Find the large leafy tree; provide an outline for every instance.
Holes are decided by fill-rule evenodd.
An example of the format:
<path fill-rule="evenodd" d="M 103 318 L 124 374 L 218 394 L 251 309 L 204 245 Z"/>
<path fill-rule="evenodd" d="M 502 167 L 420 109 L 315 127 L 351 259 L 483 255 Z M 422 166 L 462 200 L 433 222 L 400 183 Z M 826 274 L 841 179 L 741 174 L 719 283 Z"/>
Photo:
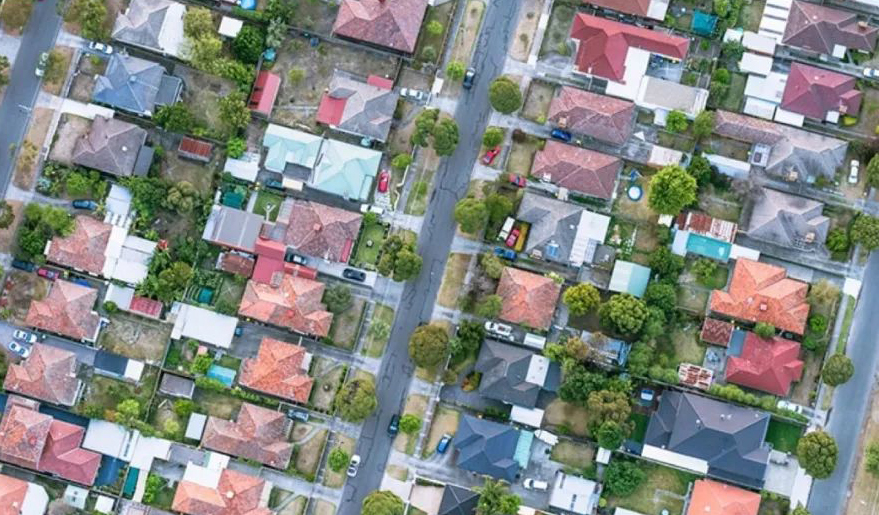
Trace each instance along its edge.
<path fill-rule="evenodd" d="M 510 493 L 507 487 L 499 480 L 486 479 L 482 487 L 478 489 L 480 496 L 476 510 L 476 515 L 517 515 L 521 501 L 519 497 Z"/>
<path fill-rule="evenodd" d="M 698 189 L 696 179 L 679 166 L 671 165 L 664 168 L 654 175 L 650 183 L 649 203 L 651 208 L 657 212 L 663 214 L 676 215 L 680 213 L 683 208 L 695 202 Z"/>
<path fill-rule="evenodd" d="M 693 133 L 697 139 L 701 139 L 711 135 L 714 129 L 715 123 L 714 112 L 706 110 L 697 115 L 693 124 Z"/>
<path fill-rule="evenodd" d="M 596 309 L 600 303 L 600 294 L 596 287 L 588 283 L 580 283 L 576 285 L 568 288 L 563 295 L 563 301 L 567 306 L 572 315 L 579 316 L 584 315 Z"/>
<path fill-rule="evenodd" d="M 655 281 L 648 284 L 644 294 L 644 301 L 650 306 L 655 306 L 664 312 L 666 316 L 672 316 L 676 312 L 677 304 L 676 289 L 673 284 L 663 281 Z"/>
<path fill-rule="evenodd" d="M 74 0 L 69 7 L 66 15 L 66 19 L 78 23 L 81 29 L 81 34 L 84 38 L 92 40 L 104 40 L 108 36 L 105 27 L 107 16 L 107 9 L 104 0 Z"/>
<path fill-rule="evenodd" d="M 636 464 L 632 462 L 615 459 L 608 466 L 605 472 L 604 483 L 605 488 L 608 494 L 621 497 L 627 497 L 633 494 L 638 487 L 646 478 L 645 472 Z"/>
<path fill-rule="evenodd" d="M 833 437 L 826 432 L 821 430 L 817 430 L 808 433 L 799 440 L 796 451 L 797 456 L 799 463 L 809 475 L 816 479 L 823 479 L 829 477 L 833 472 L 836 466 L 838 455 L 838 447 Z"/>
<path fill-rule="evenodd" d="M 232 50 L 236 57 L 242 61 L 247 63 L 256 64 L 265 47 L 265 34 L 262 29 L 254 25 L 246 24 L 241 29 L 232 42 Z"/>
<path fill-rule="evenodd" d="M 251 119 L 251 113 L 243 93 L 240 91 L 236 90 L 227 95 L 219 99 L 219 118 L 228 128 L 234 132 L 247 127 Z"/>
<path fill-rule="evenodd" d="M 613 295 L 601 308 L 600 313 L 601 317 L 615 330 L 626 335 L 634 335 L 638 334 L 648 316 L 648 312 L 646 304 L 640 299 L 626 293 Z"/>
<path fill-rule="evenodd" d="M 866 174 L 866 178 L 869 185 L 873 187 L 879 187 L 879 154 L 872 157 L 868 163 L 865 170 Z"/>
<path fill-rule="evenodd" d="M 673 110 L 668 113 L 666 120 L 666 129 L 671 132 L 676 133 L 681 133 L 687 130 L 689 123 L 685 114 L 679 110 Z"/>
<path fill-rule="evenodd" d="M 586 406 L 590 413 L 590 429 L 593 433 L 597 432 L 601 425 L 609 421 L 618 425 L 622 428 L 628 429 L 628 419 L 631 413 L 631 407 L 627 393 L 621 391 L 609 390 L 604 390 L 592 391 L 588 396 Z"/>
<path fill-rule="evenodd" d="M 376 396 L 375 381 L 371 378 L 360 377 L 347 380 L 337 393 L 334 402 L 336 408 L 341 416 L 346 419 L 351 421 L 358 422 L 363 420 L 373 413 L 378 403 Z"/>
<path fill-rule="evenodd" d="M 204 7 L 190 7 L 184 16 L 184 35 L 188 38 L 198 38 L 207 35 L 211 35 L 215 33 L 214 24 L 211 11 Z"/>
<path fill-rule="evenodd" d="M 463 232 L 471 234 L 476 234 L 483 230 L 487 223 L 489 215 L 488 209 L 484 201 L 471 196 L 462 199 L 457 203 L 454 212 L 455 221 L 460 224 L 460 227 Z"/>
<path fill-rule="evenodd" d="M 430 324 L 420 326 L 414 331 L 410 339 L 409 346 L 409 354 L 415 364 L 421 367 L 430 368 L 439 365 L 447 358 L 449 351 L 449 337 L 447 331 L 439 326 Z"/>
<path fill-rule="evenodd" d="M 850 235 L 852 241 L 861 244 L 866 249 L 871 251 L 879 246 L 879 218 L 861 213 L 856 219 L 851 228 Z"/>
<path fill-rule="evenodd" d="M 509 78 L 504 76 L 494 79 L 489 88 L 489 97 L 490 103 L 494 109 L 502 113 L 507 114 L 511 113 L 519 109 L 522 104 L 522 94 L 518 84 Z"/>
<path fill-rule="evenodd" d="M 437 155 L 442 156 L 447 156 L 453 153 L 457 146 L 459 138 L 459 133 L 457 124 L 452 118 L 444 118 L 435 125 L 432 132 L 433 138 L 433 147 Z"/>
<path fill-rule="evenodd" d="M 821 377 L 824 382 L 831 386 L 837 386 L 843 384 L 849 380 L 854 373 L 854 366 L 851 359 L 844 354 L 837 353 L 829 357 L 825 363 L 821 373 Z"/>
<path fill-rule="evenodd" d="M 381 491 L 374 491 L 365 497 L 362 506 L 361 515 L 403 515 L 404 509 L 404 502 L 396 495 L 392 491 L 383 490 Z"/>
<path fill-rule="evenodd" d="M 350 288 L 342 284 L 336 284 L 326 288 L 323 297 L 323 301 L 329 311 L 335 314 L 339 314 L 347 310 L 351 305 L 353 300 Z"/>

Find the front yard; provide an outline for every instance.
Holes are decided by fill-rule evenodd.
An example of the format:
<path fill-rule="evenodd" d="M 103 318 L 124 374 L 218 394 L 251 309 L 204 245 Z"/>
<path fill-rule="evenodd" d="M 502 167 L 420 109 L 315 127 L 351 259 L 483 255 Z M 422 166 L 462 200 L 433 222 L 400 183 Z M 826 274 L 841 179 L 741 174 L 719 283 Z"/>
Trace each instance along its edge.
<path fill-rule="evenodd" d="M 451 61 L 459 61 L 467 65 L 469 64 L 472 50 L 478 36 L 485 8 L 485 3 L 481 0 L 469 0 L 466 7 L 452 48 Z"/>
<path fill-rule="evenodd" d="M 141 417 L 145 417 L 149 408 L 151 397 L 155 389 L 158 378 L 159 369 L 155 367 L 146 367 L 139 383 L 127 382 L 96 374 L 89 380 L 84 394 L 77 407 L 77 411 L 81 413 L 97 413 L 100 409 L 104 414 L 108 411 L 115 411 L 117 406 L 124 400 L 133 399 L 139 403 Z"/>
<path fill-rule="evenodd" d="M 373 269 L 377 265 L 383 243 L 388 230 L 387 227 L 377 220 L 364 220 L 358 242 L 352 262 L 353 265 L 362 268 Z"/>
<path fill-rule="evenodd" d="M 394 319 L 394 309 L 388 305 L 376 303 L 374 307 L 373 315 L 366 336 L 362 350 L 363 354 L 370 357 L 381 357 L 387 344 Z"/>
<path fill-rule="evenodd" d="M 344 485 L 346 478 L 346 470 L 344 469 L 339 472 L 334 472 L 329 466 L 325 466 L 323 484 L 328 487 L 333 488 L 340 488 Z M 350 456 L 354 454 L 356 444 L 356 440 L 348 436 L 341 433 L 334 433 L 335 440 L 333 446 L 327 452 L 329 453 L 338 448 L 342 450 Z"/>
<path fill-rule="evenodd" d="M 522 111 L 522 116 L 537 123 L 545 123 L 551 102 L 554 94 L 555 88 L 552 84 L 538 80 L 532 80 L 528 89 Z"/>
<path fill-rule="evenodd" d="M 428 458 L 434 454 L 437 446 L 443 435 L 448 434 L 453 435 L 456 433 L 460 420 L 460 412 L 444 405 L 439 405 L 434 414 L 431 421 L 431 426 L 427 436 L 427 439 L 422 451 L 422 458 Z"/>
<path fill-rule="evenodd" d="M 334 315 L 328 338 L 324 341 L 326 343 L 349 350 L 354 348 L 356 345 L 362 318 L 366 303 L 365 299 L 358 297 L 354 297 L 351 305 L 345 312 Z"/>
<path fill-rule="evenodd" d="M 40 277 L 34 273 L 29 273 L 17 270 L 10 270 L 6 277 L 1 304 L 3 308 L 10 310 L 8 321 L 23 326 L 31 301 L 44 299 L 48 293 L 50 285 L 49 281 Z"/>
<path fill-rule="evenodd" d="M 541 57 L 551 53 L 556 53 L 564 55 L 568 55 L 570 51 L 567 44 L 570 37 L 570 33 L 576 9 L 573 5 L 562 3 L 556 3 L 553 8 L 539 54 Z"/>
<path fill-rule="evenodd" d="M 407 398 L 400 417 L 411 414 L 423 421 L 428 404 L 428 397 L 418 394 L 410 394 Z M 420 430 L 410 434 L 400 431 L 395 438 L 393 445 L 396 450 L 410 455 L 414 453 L 415 447 L 418 441 Z"/>
<path fill-rule="evenodd" d="M 769 424 L 766 437 L 766 441 L 771 444 L 775 450 L 782 452 L 795 454 L 797 445 L 804 431 L 802 426 L 794 424 L 774 418 L 772 418 Z"/>
<path fill-rule="evenodd" d="M 336 393 L 340 386 L 346 372 L 347 366 L 325 357 L 315 356 L 313 359 L 311 374 L 315 379 L 310 398 L 309 405 L 316 410 L 330 413 L 333 409 L 333 403 Z"/>
<path fill-rule="evenodd" d="M 288 469 L 288 473 L 293 473 L 301 476 L 310 481 L 314 481 L 329 434 L 328 429 L 297 422 L 294 426 L 292 440 L 295 446 L 295 456 Z"/>
<path fill-rule="evenodd" d="M 545 142 L 537 137 L 527 134 L 514 132 L 513 138 L 513 142 L 508 159 L 506 171 L 524 176 L 529 176 L 534 156 L 539 149 L 542 149 Z"/>
<path fill-rule="evenodd" d="M 451 253 L 448 258 L 439 292 L 437 298 L 437 303 L 441 306 L 452 309 L 457 307 L 461 296 L 464 278 L 472 257 L 471 255 L 459 253 Z"/>

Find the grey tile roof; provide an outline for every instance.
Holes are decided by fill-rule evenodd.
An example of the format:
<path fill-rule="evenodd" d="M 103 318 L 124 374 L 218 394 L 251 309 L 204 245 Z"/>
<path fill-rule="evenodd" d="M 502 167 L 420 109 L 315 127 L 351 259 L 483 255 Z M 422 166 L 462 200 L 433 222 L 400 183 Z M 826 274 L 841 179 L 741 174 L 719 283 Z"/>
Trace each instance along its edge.
<path fill-rule="evenodd" d="M 768 463 L 770 447 L 764 442 L 771 415 L 767 413 L 722 402 L 692 394 L 666 390 L 663 394 L 659 407 L 650 419 L 645 438 L 645 444 L 706 461 L 709 466 L 708 475 L 758 488 L 762 487 Z"/>
<path fill-rule="evenodd" d="M 450 484 L 446 484 L 443 491 L 443 494 L 437 515 L 475 515 L 475 511 L 480 497 L 479 493 L 469 489 Z"/>
<path fill-rule="evenodd" d="M 259 237 L 264 218 L 256 214 L 224 206 L 214 205 L 206 223 L 202 237 L 206 240 L 224 246 L 249 252 L 253 252 L 257 238 Z"/>
<path fill-rule="evenodd" d="M 104 75 L 98 76 L 93 94 L 93 100 L 126 111 L 149 116 L 154 113 L 157 105 L 166 104 L 174 97 L 175 102 L 180 89 L 179 79 L 173 78 L 166 79 L 166 69 L 157 63 L 122 54 L 114 54 L 110 59 Z M 158 96 L 161 88 L 162 96 Z M 172 87 L 176 83 L 178 87 Z"/>
<path fill-rule="evenodd" d="M 752 237 L 764 240 L 786 247 L 801 248 L 806 245 L 807 235 L 811 234 L 812 244 L 820 245 L 824 243 L 830 226 L 830 219 L 822 215 L 824 204 L 817 201 L 771 189 L 761 188 L 755 199 L 747 234 Z"/>
<path fill-rule="evenodd" d="M 563 263 L 568 263 L 583 209 L 573 204 L 566 203 L 552 198 L 526 192 L 520 204 L 517 219 L 531 224 L 527 239 L 525 250 L 528 254 L 536 249 L 541 251 L 545 259 Z M 550 252 L 546 252 L 545 247 L 550 243 L 558 244 L 558 251 L 555 256 Z"/>
<path fill-rule="evenodd" d="M 73 163 L 107 173 L 119 176 L 131 176 L 134 172 L 139 154 L 146 140 L 147 132 L 136 125 L 112 118 L 107 118 L 99 115 L 93 120 L 90 132 L 76 141 L 72 157 Z"/>
<path fill-rule="evenodd" d="M 392 89 L 385 89 L 365 82 L 346 72 L 336 69 L 327 93 L 329 98 L 345 99 L 345 105 L 339 122 L 337 126 L 340 130 L 386 142 L 389 133 L 399 94 Z"/>
<path fill-rule="evenodd" d="M 534 407 L 549 371 L 551 365 L 545 357 L 537 355 L 530 351 L 522 348 L 490 340 L 486 340 L 482 345 L 475 369 L 483 374 L 480 383 L 479 391 L 485 397 L 516 405 L 528 407 Z M 527 376 L 532 363 L 532 358 L 537 358 L 536 366 L 542 362 L 546 369 L 542 384 L 537 384 L 529 381 Z"/>
<path fill-rule="evenodd" d="M 519 470 L 519 465 L 514 458 L 519 437 L 519 431 L 510 426 L 487 420 L 475 418 L 469 415 L 464 415 L 453 441 L 458 452 L 457 464 L 459 468 L 513 482 Z"/>
<path fill-rule="evenodd" d="M 169 11 L 169 7 L 174 3 L 169 0 L 132 0 L 128 10 L 116 18 L 111 38 L 135 45 L 155 49 L 159 51 L 163 51 L 160 39 L 162 29 Z"/>

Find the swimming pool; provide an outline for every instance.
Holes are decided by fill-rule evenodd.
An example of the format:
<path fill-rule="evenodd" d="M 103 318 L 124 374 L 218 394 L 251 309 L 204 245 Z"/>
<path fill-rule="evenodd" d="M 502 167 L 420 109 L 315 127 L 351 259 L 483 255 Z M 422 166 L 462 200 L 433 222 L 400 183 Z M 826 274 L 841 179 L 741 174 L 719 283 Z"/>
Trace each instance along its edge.
<path fill-rule="evenodd" d="M 236 375 L 236 371 L 232 369 L 213 364 L 208 370 L 207 375 L 208 378 L 216 379 L 228 387 L 232 386 Z"/>

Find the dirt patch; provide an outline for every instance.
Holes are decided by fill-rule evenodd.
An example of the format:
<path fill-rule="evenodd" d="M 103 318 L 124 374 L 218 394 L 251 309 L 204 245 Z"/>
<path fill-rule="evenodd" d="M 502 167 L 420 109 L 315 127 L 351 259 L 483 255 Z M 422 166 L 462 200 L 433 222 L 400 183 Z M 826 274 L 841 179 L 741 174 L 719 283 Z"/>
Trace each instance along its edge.
<path fill-rule="evenodd" d="M 58 127 L 53 138 L 53 142 L 49 157 L 50 160 L 67 164 L 71 164 L 75 145 L 77 140 L 88 133 L 91 127 L 91 120 L 86 118 L 67 113 L 61 115 Z"/>
<path fill-rule="evenodd" d="M 551 426 L 556 426 L 559 433 L 565 433 L 583 437 L 588 437 L 588 425 L 590 417 L 590 413 L 584 408 L 557 399 L 548 405 L 545 411 L 545 423 Z"/>
<path fill-rule="evenodd" d="M 453 435 L 456 433 L 460 419 L 460 413 L 453 409 L 443 406 L 439 406 L 432 418 L 431 426 L 422 453 L 423 457 L 427 458 L 433 455 L 436 451 L 436 447 L 444 434 L 449 434 Z"/>
<path fill-rule="evenodd" d="M 109 318 L 111 322 L 102 333 L 98 344 L 103 348 L 111 352 L 123 355 L 130 358 L 145 361 L 151 364 L 160 362 L 165 352 L 166 345 L 170 337 L 171 325 L 125 313 L 116 313 Z"/>
<path fill-rule="evenodd" d="M 228 420 L 233 418 L 238 412 L 240 407 L 243 402 L 242 400 L 220 392 L 196 388 L 193 400 L 206 414 Z"/>
<path fill-rule="evenodd" d="M 79 61 L 77 73 L 74 76 L 68 96 L 73 99 L 87 103 L 91 101 L 97 75 L 102 75 L 105 71 L 109 60 L 93 55 L 91 56 L 82 56 Z"/>
<path fill-rule="evenodd" d="M 555 88 L 553 85 L 542 81 L 532 80 L 530 84 L 526 97 L 522 113 L 523 117 L 539 123 L 545 123 L 547 114 L 554 94 Z"/>
<path fill-rule="evenodd" d="M 791 400 L 796 403 L 807 406 L 811 405 L 812 401 L 812 393 L 815 389 L 817 385 L 823 362 L 823 355 L 817 355 L 812 352 L 805 352 L 804 357 L 805 365 L 803 374 L 799 382 L 795 383 L 791 392 Z"/>
<path fill-rule="evenodd" d="M 507 171 L 513 173 L 524 176 L 529 176 L 534 156 L 542 140 L 527 134 L 523 141 L 514 141 L 511 148 L 507 163 Z"/>
<path fill-rule="evenodd" d="M 409 476 L 409 470 L 408 468 L 396 465 L 388 465 L 386 471 L 387 475 L 399 481 L 407 481 Z"/>
<path fill-rule="evenodd" d="M 567 43 L 573 22 L 575 12 L 575 8 L 571 5 L 562 3 L 557 3 L 553 8 L 550 18 L 542 43 L 539 55 L 542 57 L 547 54 L 551 54 L 558 53 L 564 55 L 569 55 L 570 51 Z"/>
<path fill-rule="evenodd" d="M 50 286 L 50 281 L 44 279 L 33 273 L 29 273 L 17 270 L 10 270 L 7 275 L 2 298 L 7 302 L 5 306 L 11 310 L 10 321 L 18 325 L 25 325 L 25 319 L 32 300 L 43 300 L 48 293 Z"/>
<path fill-rule="evenodd" d="M 346 369 L 344 365 L 320 356 L 315 356 L 312 371 L 312 376 L 316 379 L 312 390 L 310 404 L 315 409 L 331 413 L 336 392 Z"/>
<path fill-rule="evenodd" d="M 389 156 L 395 156 L 399 154 L 410 154 L 413 147 L 410 139 L 415 127 L 414 120 L 423 108 L 406 100 L 400 99 L 398 102 L 395 115 L 395 119 L 392 125 L 387 144 Z M 394 183 L 400 182 L 397 176 L 402 177 L 402 172 L 393 171 L 395 177 Z"/>
<path fill-rule="evenodd" d="M 219 132 L 222 136 L 228 136 L 228 130 L 225 124 L 219 119 L 218 100 L 226 96 L 238 88 L 234 82 L 214 75 L 210 75 L 185 66 L 175 66 L 174 75 L 180 77 L 185 85 L 182 96 L 180 101 L 186 104 L 195 116 L 196 120 L 207 127 Z"/>
<path fill-rule="evenodd" d="M 313 503 L 313 515 L 335 515 L 336 511 L 336 506 L 332 503 L 328 501 L 321 499 L 316 499 Z"/>
<path fill-rule="evenodd" d="M 418 394 L 410 394 L 407 399 L 401 416 L 411 414 L 418 417 L 423 421 L 428 404 L 428 400 L 426 396 Z M 394 443 L 394 448 L 399 451 L 404 452 L 411 455 L 414 451 L 420 431 L 412 434 L 408 434 L 401 431 L 395 438 Z"/>
<path fill-rule="evenodd" d="M 297 472 L 305 476 L 309 481 L 313 481 L 320 463 L 322 454 L 328 438 L 328 430 L 322 428 L 313 433 L 310 438 L 299 446 L 294 465 Z"/>
<path fill-rule="evenodd" d="M 485 3 L 480 0 L 470 0 L 465 8 L 465 12 L 461 19 L 460 23 L 451 54 L 451 61 L 459 61 L 466 64 L 470 62 L 473 47 L 478 36 L 485 8 Z"/>
<path fill-rule="evenodd" d="M 166 148 L 163 160 L 161 175 L 172 182 L 186 181 L 191 183 L 200 193 L 212 193 L 213 189 L 213 172 L 211 166 L 215 161 L 206 165 L 202 163 L 187 160 L 182 158 L 177 155 L 177 145 L 172 148 Z M 215 156 L 220 153 L 215 150 Z"/>
<path fill-rule="evenodd" d="M 472 256 L 468 254 L 452 253 L 447 262 L 443 279 L 437 299 L 437 303 L 442 306 L 449 308 L 455 308 L 457 307 L 463 285 L 464 278 Z"/>
<path fill-rule="evenodd" d="M 584 444 L 566 440 L 560 442 L 553 447 L 550 458 L 554 461 L 564 464 L 571 467 L 582 469 L 589 467 L 592 462 L 595 451 L 591 446 Z"/>
<path fill-rule="evenodd" d="M 59 74 L 56 81 L 43 80 L 41 87 L 42 90 L 53 95 L 60 95 L 69 70 L 74 51 L 72 47 L 58 45 L 54 47 L 53 51 L 62 58 L 59 67 L 64 72 Z"/>
<path fill-rule="evenodd" d="M 346 477 L 346 470 L 344 469 L 339 472 L 335 472 L 328 466 L 326 466 L 323 484 L 328 487 L 333 488 L 340 488 L 344 485 Z M 350 456 L 352 456 L 355 450 L 356 440 L 346 435 L 339 433 L 335 433 L 335 441 L 332 448 L 327 453 L 332 452 L 333 449 L 340 448 Z"/>
<path fill-rule="evenodd" d="M 7 229 L 0 229 L 0 252 L 5 253 L 12 253 L 15 243 L 15 235 L 18 227 L 22 220 L 22 214 L 24 206 L 23 202 L 14 200 L 7 200 L 7 203 L 12 207 L 14 219 L 13 223 Z"/>
<path fill-rule="evenodd" d="M 304 496 L 297 496 L 279 511 L 278 510 L 278 515 L 304 515 L 307 503 L 308 503 L 308 498 Z"/>
<path fill-rule="evenodd" d="M 357 341 L 363 312 L 366 304 L 366 300 L 359 297 L 355 297 L 350 308 L 344 312 L 333 317 L 332 325 L 329 334 L 333 345 L 346 349 L 353 349 Z"/>
<path fill-rule="evenodd" d="M 524 0 L 520 10 L 519 22 L 516 31 L 515 37 L 511 45 L 510 54 L 515 59 L 523 62 L 527 61 L 535 35 L 543 6 L 543 0 Z"/>
<path fill-rule="evenodd" d="M 19 151 L 13 183 L 21 189 L 29 190 L 33 189 L 37 173 L 38 155 L 44 144 L 54 112 L 51 108 L 38 108 L 33 109 L 31 121 L 22 147 Z"/>

